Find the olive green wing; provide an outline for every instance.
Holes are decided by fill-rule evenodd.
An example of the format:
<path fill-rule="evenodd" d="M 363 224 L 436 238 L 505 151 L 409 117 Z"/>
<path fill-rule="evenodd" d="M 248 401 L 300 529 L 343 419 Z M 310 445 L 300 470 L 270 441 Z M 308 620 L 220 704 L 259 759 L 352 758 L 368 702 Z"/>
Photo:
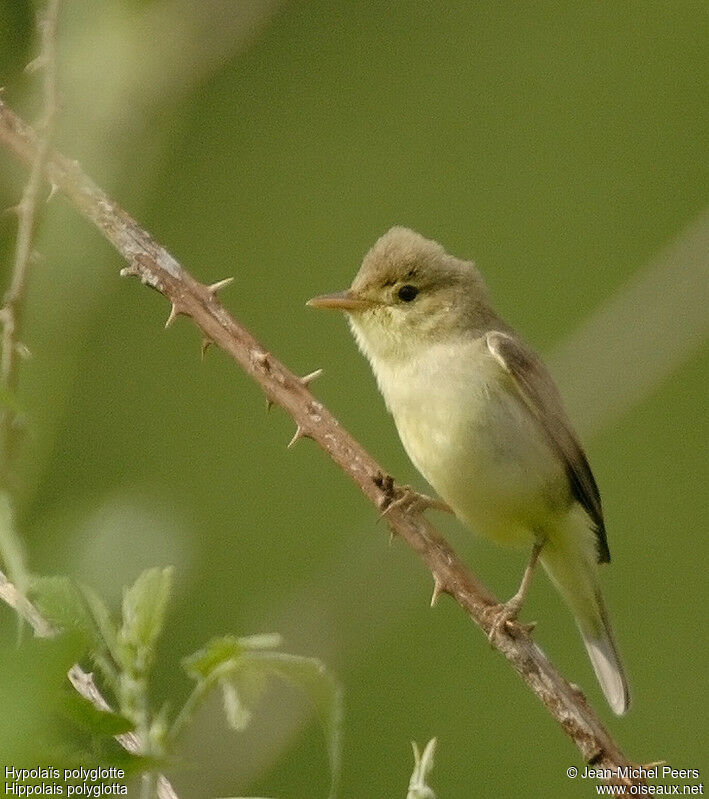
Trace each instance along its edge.
<path fill-rule="evenodd" d="M 610 562 L 610 557 L 599 491 L 585 454 L 564 410 L 560 394 L 548 371 L 536 354 L 515 338 L 504 332 L 492 331 L 485 336 L 489 351 L 511 377 L 522 401 L 538 424 L 551 447 L 563 463 L 572 494 L 585 510 L 591 521 L 597 538 L 598 562 Z"/>

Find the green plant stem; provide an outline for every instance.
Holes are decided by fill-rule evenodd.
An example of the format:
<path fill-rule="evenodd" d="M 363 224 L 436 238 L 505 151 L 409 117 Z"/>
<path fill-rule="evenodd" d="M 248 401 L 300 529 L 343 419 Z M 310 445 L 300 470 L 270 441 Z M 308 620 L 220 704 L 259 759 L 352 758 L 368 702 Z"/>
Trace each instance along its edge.
<path fill-rule="evenodd" d="M 31 263 L 33 243 L 36 227 L 39 192 L 43 181 L 46 162 L 49 155 L 56 114 L 56 32 L 59 7 L 59 0 L 49 0 L 45 11 L 37 16 L 40 35 L 40 54 L 29 67 L 43 70 L 43 114 L 38 126 L 40 132 L 28 179 L 16 210 L 18 215 L 18 230 L 11 279 L 0 314 L 2 325 L 2 342 L 0 358 L 0 383 L 5 393 L 14 398 L 17 385 L 17 373 L 18 357 L 24 350 L 19 341 L 23 315 L 27 274 Z M 14 453 L 15 440 L 17 432 L 17 411 L 7 404 L 0 412 L 0 462 L 3 480 L 8 481 Z"/>
<path fill-rule="evenodd" d="M 198 681 L 195 685 L 173 722 L 168 732 L 167 737 L 170 742 L 174 742 L 193 717 L 195 711 L 201 702 L 209 692 L 220 679 L 228 675 L 229 672 L 233 671 L 233 665 L 229 664 L 226 668 L 216 669 L 207 677 Z"/>

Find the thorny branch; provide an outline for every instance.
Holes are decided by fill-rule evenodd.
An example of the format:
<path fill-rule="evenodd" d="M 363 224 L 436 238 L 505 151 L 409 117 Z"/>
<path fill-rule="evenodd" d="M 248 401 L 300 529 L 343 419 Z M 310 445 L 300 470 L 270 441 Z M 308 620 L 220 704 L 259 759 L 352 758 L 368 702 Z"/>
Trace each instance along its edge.
<path fill-rule="evenodd" d="M 18 230 L 10 285 L 4 297 L 3 306 L 0 310 L 0 320 L 2 324 L 2 342 L 0 360 L 0 382 L 6 394 L 11 395 L 15 392 L 17 380 L 17 358 L 27 352 L 20 340 L 23 308 L 27 273 L 33 257 L 32 247 L 35 233 L 38 196 L 43 183 L 44 166 L 50 149 L 57 109 L 56 68 L 56 34 L 59 0 L 49 0 L 46 9 L 38 13 L 37 23 L 40 35 L 40 53 L 26 68 L 27 72 L 43 71 L 43 113 L 38 125 L 39 134 L 36 148 L 31 163 L 30 173 L 19 203 L 15 208 L 18 218 Z M 0 413 L 0 459 L 5 475 L 9 474 L 17 422 L 15 410 L 8 404 Z"/>
<path fill-rule="evenodd" d="M 428 520 L 420 512 L 393 502 L 396 492 L 393 480 L 312 394 L 307 385 L 310 380 L 299 377 L 284 366 L 226 311 L 216 295 L 223 282 L 208 286 L 198 282 L 132 218 L 89 179 L 75 162 L 54 151 L 45 161 L 46 178 L 58 186 L 83 215 L 91 220 L 129 263 L 120 274 L 135 276 L 167 297 L 171 304 L 168 325 L 178 315 L 188 315 L 201 330 L 206 343 L 214 343 L 228 353 L 263 389 L 269 402 L 280 405 L 295 420 L 297 427 L 293 443 L 304 436 L 314 440 L 380 510 L 390 507 L 385 517 L 389 527 L 413 549 L 432 573 L 434 584 L 434 601 L 443 593 L 449 594 L 484 632 L 489 635 L 495 598 L 469 570 Z M 576 745 L 584 759 L 595 766 L 613 770 L 636 766 L 624 755 L 578 688 L 572 685 L 559 673 L 521 625 L 513 625 L 508 634 L 495 637 L 494 644 Z M 38 148 L 36 133 L 0 101 L 0 141 L 26 163 L 32 163 Z M 638 780 L 616 780 L 631 783 Z"/>

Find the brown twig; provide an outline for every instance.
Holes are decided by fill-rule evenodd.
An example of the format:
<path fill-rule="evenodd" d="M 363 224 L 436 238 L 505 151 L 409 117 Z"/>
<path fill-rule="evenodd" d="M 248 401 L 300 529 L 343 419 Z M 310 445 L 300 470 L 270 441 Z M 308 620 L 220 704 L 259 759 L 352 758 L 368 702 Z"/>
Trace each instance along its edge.
<path fill-rule="evenodd" d="M 40 54 L 25 68 L 29 72 L 43 70 L 43 114 L 37 126 L 40 132 L 31 165 L 30 173 L 19 203 L 14 210 L 18 216 L 18 230 L 10 285 L 5 295 L 0 317 L 2 324 L 2 343 L 0 361 L 0 382 L 9 395 L 15 392 L 17 380 L 17 359 L 25 350 L 19 339 L 21 329 L 27 273 L 32 259 L 32 248 L 36 226 L 38 197 L 43 181 L 44 166 L 50 149 L 57 108 L 56 93 L 56 32 L 59 4 L 59 0 L 49 0 L 46 9 L 38 14 L 37 24 L 40 35 Z M 0 418 L 0 462 L 6 475 L 9 473 L 13 452 L 14 435 L 16 431 L 16 411 L 8 406 L 2 410 Z"/>
<path fill-rule="evenodd" d="M 216 295 L 221 282 L 209 286 L 199 283 L 157 242 L 83 173 L 77 163 L 55 152 L 46 160 L 45 173 L 88 219 L 92 221 L 128 262 L 121 275 L 133 275 L 165 295 L 172 304 L 167 325 L 178 315 L 189 316 L 201 330 L 205 340 L 221 347 L 262 387 L 269 402 L 282 406 L 297 424 L 294 442 L 303 437 L 311 438 L 342 468 L 378 508 L 387 509 L 396 495 L 393 480 L 311 393 L 305 380 L 286 368 L 225 310 Z M 580 691 L 569 683 L 557 670 L 521 626 L 515 625 L 508 635 L 497 636 L 494 644 L 571 738 L 587 762 L 613 771 L 634 766 L 624 755 Z M 462 562 L 428 520 L 420 514 L 395 504 L 385 516 L 390 527 L 420 556 L 434 577 L 434 600 L 443 593 L 450 594 L 480 628 L 489 635 L 492 616 L 488 610 L 498 602 Z M 26 163 L 31 163 L 37 148 L 37 135 L 0 101 L 0 141 Z"/>
<path fill-rule="evenodd" d="M 37 637 L 44 638 L 54 637 L 56 630 L 41 614 L 38 610 L 10 580 L 0 571 L 0 599 L 13 608 L 18 615 L 29 624 Z"/>

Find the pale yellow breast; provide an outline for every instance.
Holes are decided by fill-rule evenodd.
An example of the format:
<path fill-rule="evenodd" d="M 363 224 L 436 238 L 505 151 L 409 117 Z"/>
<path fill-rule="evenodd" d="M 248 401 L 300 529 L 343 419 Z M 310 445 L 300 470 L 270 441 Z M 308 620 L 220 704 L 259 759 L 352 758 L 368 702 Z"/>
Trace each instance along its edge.
<path fill-rule="evenodd" d="M 565 507 L 567 490 L 562 468 L 527 410 L 514 396 L 514 387 L 482 341 L 430 348 L 418 358 L 399 365 L 372 364 L 387 405 L 393 416 L 402 442 L 414 465 L 461 519 L 477 532 L 501 542 L 524 545 L 533 539 L 536 529 L 548 523 L 550 514 L 558 513 Z"/>

